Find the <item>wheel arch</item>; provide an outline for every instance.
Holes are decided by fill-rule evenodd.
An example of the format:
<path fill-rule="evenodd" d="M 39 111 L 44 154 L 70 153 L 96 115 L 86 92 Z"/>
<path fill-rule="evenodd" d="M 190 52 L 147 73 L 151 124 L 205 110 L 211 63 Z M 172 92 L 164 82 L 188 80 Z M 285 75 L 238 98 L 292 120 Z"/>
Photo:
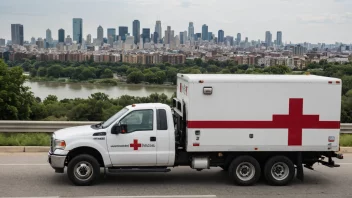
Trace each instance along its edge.
<path fill-rule="evenodd" d="M 80 146 L 82 147 L 77 147 L 69 151 L 69 153 L 67 155 L 66 161 L 66 165 L 76 156 L 80 155 L 81 154 L 87 154 L 93 156 L 98 161 L 100 166 L 103 167 L 106 165 L 104 161 L 104 159 L 102 155 L 97 149 L 87 146 Z"/>

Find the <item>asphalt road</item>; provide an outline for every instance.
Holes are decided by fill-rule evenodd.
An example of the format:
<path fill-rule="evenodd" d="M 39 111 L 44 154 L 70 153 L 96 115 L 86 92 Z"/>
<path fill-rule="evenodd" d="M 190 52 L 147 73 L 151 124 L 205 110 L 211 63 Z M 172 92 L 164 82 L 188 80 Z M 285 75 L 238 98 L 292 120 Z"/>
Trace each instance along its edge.
<path fill-rule="evenodd" d="M 202 197 L 227 197 L 250 198 L 276 198 L 283 197 L 287 198 L 300 197 L 325 198 L 341 198 L 352 197 L 352 154 L 345 154 L 345 159 L 336 161 L 342 166 L 339 168 L 328 168 L 321 165 L 316 165 L 314 172 L 305 168 L 305 182 L 295 180 L 291 186 L 279 187 L 268 186 L 264 181 L 260 181 L 256 186 L 246 187 L 234 186 L 228 179 L 227 173 L 218 168 L 214 168 L 199 172 L 186 167 L 173 168 L 170 173 L 120 173 L 116 175 L 109 175 L 104 179 L 103 174 L 100 181 L 97 185 L 86 187 L 78 187 L 71 184 L 66 174 L 57 174 L 47 163 L 47 158 L 46 153 L 24 153 L 10 154 L 0 153 L 0 197 L 77 197 L 100 196 L 113 196 L 122 197 L 126 196 L 155 197 L 173 197 L 176 195 L 180 197 L 186 197 L 190 195 Z"/>

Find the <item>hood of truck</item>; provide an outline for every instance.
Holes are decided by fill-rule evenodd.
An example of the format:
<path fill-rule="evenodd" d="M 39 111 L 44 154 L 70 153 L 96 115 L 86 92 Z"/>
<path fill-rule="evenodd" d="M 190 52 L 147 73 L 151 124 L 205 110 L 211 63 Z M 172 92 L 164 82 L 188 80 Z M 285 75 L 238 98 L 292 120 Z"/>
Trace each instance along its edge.
<path fill-rule="evenodd" d="M 92 125 L 84 125 L 82 126 L 70 127 L 58 130 L 54 132 L 55 136 L 56 139 L 60 139 L 63 140 L 74 137 L 80 137 L 93 136 L 94 133 L 101 132 L 105 132 L 105 129 L 93 128 Z"/>

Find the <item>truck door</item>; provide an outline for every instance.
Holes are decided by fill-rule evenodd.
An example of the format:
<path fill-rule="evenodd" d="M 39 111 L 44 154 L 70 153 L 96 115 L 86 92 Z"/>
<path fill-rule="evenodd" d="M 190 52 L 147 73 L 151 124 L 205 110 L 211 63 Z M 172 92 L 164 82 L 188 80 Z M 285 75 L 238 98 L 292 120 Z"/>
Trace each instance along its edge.
<path fill-rule="evenodd" d="M 123 133 L 116 135 L 111 134 L 108 140 L 108 144 L 110 157 L 113 165 L 116 166 L 153 166 L 157 164 L 156 155 L 156 118 L 154 109 L 143 109 L 132 111 L 120 120 L 119 124 L 127 124 L 127 130 Z"/>
<path fill-rule="evenodd" d="M 165 109 L 158 109 L 156 110 L 157 122 L 157 165 L 160 166 L 164 166 L 168 165 L 169 161 L 170 151 L 171 153 L 170 144 L 170 133 L 168 125 L 168 120 L 167 116 L 166 111 Z M 168 118 L 171 119 L 173 118 Z M 170 131 L 173 132 L 175 131 Z"/>

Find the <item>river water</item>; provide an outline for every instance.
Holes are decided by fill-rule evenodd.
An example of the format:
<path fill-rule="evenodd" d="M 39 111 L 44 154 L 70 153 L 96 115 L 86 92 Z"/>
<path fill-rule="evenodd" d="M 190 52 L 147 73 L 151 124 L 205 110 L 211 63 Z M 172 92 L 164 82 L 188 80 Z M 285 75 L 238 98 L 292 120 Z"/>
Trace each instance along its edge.
<path fill-rule="evenodd" d="M 82 98 L 86 99 L 93 93 L 101 92 L 107 94 L 111 98 L 115 98 L 119 97 L 123 95 L 137 96 L 142 97 L 148 96 L 153 93 L 165 94 L 170 98 L 176 90 L 176 88 L 172 86 L 168 87 L 156 87 L 140 85 L 119 85 L 115 86 L 111 85 L 100 85 L 85 83 L 71 83 L 47 82 L 32 82 L 26 81 L 24 85 L 30 87 L 35 96 L 39 97 L 43 100 L 49 95 L 56 95 L 59 100 L 64 99 Z"/>

